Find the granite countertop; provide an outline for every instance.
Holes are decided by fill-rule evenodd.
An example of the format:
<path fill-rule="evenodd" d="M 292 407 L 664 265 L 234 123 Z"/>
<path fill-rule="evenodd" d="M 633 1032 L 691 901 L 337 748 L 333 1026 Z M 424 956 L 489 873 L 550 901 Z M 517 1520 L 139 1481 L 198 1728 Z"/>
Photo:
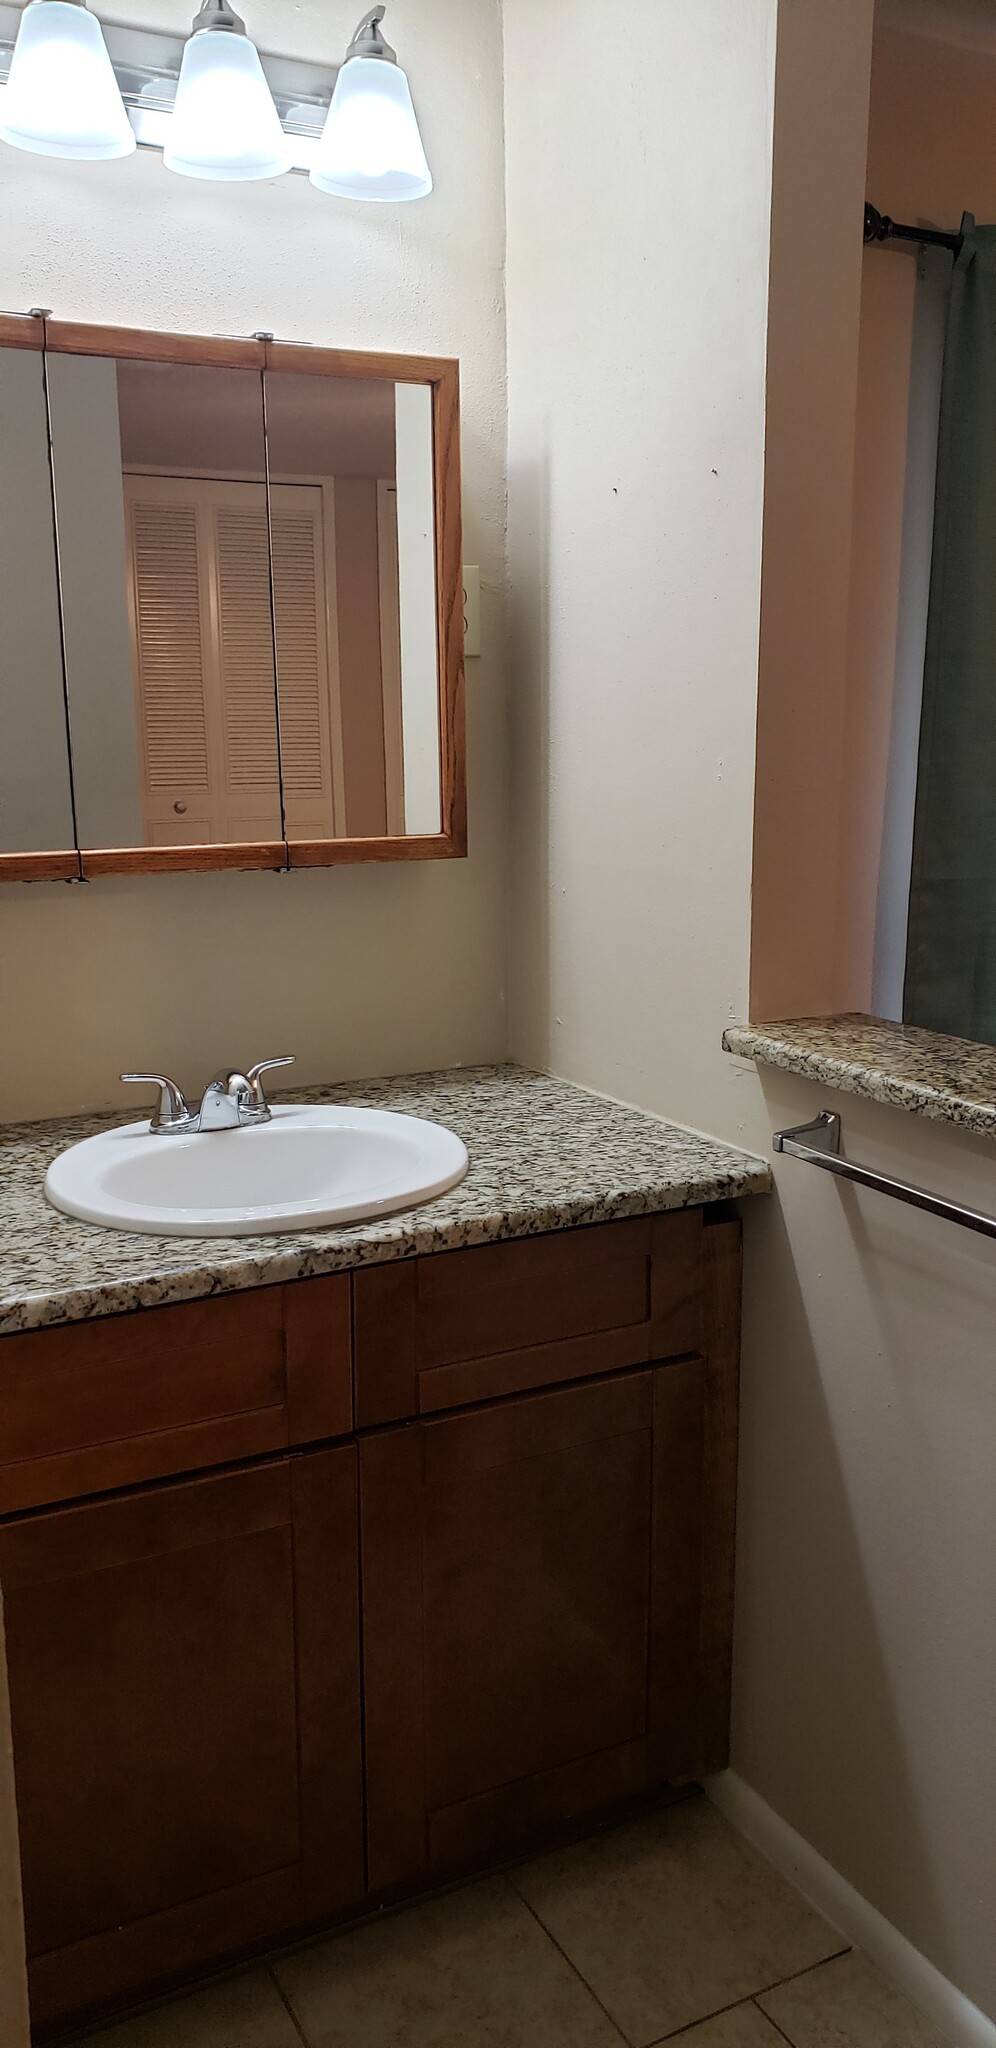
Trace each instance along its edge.
<path fill-rule="evenodd" d="M 956 1124 L 978 1134 L 996 1136 L 996 1048 L 859 1013 L 729 1027 L 722 1038 L 725 1050 L 881 1103 L 897 1106 L 924 1118 Z"/>
<path fill-rule="evenodd" d="M 769 1165 L 759 1158 L 553 1078 L 505 1064 L 300 1090 L 274 1098 L 332 1103 L 340 1101 L 416 1114 L 447 1125 L 462 1137 L 471 1156 L 468 1174 L 458 1187 L 428 1203 L 387 1218 L 327 1229 L 249 1238 L 188 1239 L 118 1232 L 67 1218 L 44 1199 L 43 1176 L 54 1155 L 85 1136 L 135 1119 L 115 1114 L 0 1127 L 0 1333 L 14 1332 L 403 1258 L 770 1191 Z"/>

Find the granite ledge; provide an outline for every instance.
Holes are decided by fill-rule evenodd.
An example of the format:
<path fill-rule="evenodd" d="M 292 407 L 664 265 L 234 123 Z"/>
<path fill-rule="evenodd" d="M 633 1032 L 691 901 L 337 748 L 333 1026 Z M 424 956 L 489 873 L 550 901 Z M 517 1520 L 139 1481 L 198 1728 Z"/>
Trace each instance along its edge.
<path fill-rule="evenodd" d="M 785 1020 L 729 1027 L 722 1037 L 725 1051 L 935 1121 L 951 1123 L 979 1135 L 996 1137 L 996 1048 L 861 1013 L 847 1013 L 833 1016 Z"/>
<path fill-rule="evenodd" d="M 466 1142 L 472 1164 L 463 1183 L 434 1201 L 394 1216 L 332 1229 L 240 1239 L 181 1239 L 117 1232 L 67 1218 L 49 1206 L 43 1195 L 44 1174 L 52 1157 L 90 1133 L 132 1120 L 120 1114 L 0 1127 L 0 1335 L 427 1254 L 766 1192 L 773 1185 L 768 1164 L 753 1155 L 551 1077 L 504 1064 L 290 1092 L 283 1099 L 354 1103 L 423 1115 L 454 1128 Z"/>

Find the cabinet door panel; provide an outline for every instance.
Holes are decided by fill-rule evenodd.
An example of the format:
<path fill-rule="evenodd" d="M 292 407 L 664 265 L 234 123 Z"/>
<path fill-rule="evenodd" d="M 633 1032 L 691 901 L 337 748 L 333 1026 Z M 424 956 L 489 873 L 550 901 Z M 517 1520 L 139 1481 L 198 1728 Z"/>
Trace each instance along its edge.
<path fill-rule="evenodd" d="M 367 1438 L 360 1447 L 365 1755 L 367 1802 L 367 1868 L 370 1887 L 378 1891 L 421 1876 L 426 1866 L 426 1822 L 421 1530 L 422 1472 L 422 1430 L 414 1425 Z"/>
<path fill-rule="evenodd" d="M 656 1440 L 654 1383 L 678 1369 L 702 1395 L 705 1369 L 701 1359 L 396 1430 L 361 1447 L 361 1527 L 364 1558 L 369 1872 L 373 1889 L 449 1874 L 512 1848 L 538 1829 L 663 1780 L 685 1763 L 662 1752 L 650 1711 L 670 1710 L 669 1686 L 656 1683 L 655 1656 L 674 1667 L 665 1600 L 651 1634 L 656 1494 L 667 1491 L 662 1458 L 681 1463 L 686 1446 Z M 410 1557 L 406 1603 L 393 1586 L 384 1612 L 377 1601 L 379 1559 L 394 1550 Z M 687 1547 L 698 1544 L 700 1499 L 694 1487 L 675 1490 L 671 1522 L 688 1521 Z"/>
<path fill-rule="evenodd" d="M 426 1653 L 426 1783 L 431 1811 L 643 1735 L 646 1727 L 648 1579 L 651 1507 L 652 1410 L 650 1374 L 626 1385 L 513 1403 L 493 1418 L 483 1411 L 424 1429 L 423 1592 Z M 475 1438 L 479 1455 L 456 1464 L 446 1437 Z M 605 1416 L 607 1390 L 616 1396 L 615 1408 L 637 1408 L 630 1395 L 645 1395 L 636 1414 Z"/>
<path fill-rule="evenodd" d="M 7 1596 L 8 1627 L 15 1651 L 13 1682 L 19 1800 L 25 1819 L 25 1911 L 29 1948 L 34 1954 L 172 1907 L 185 1898 L 296 1864 L 299 1852 L 294 1749 L 295 1703 L 291 1617 L 292 1581 L 290 1530 L 287 1525 L 237 1540 L 178 1550 L 106 1567 L 87 1583 L 73 1577 L 45 1587 L 43 1600 L 24 1587 Z M 18 1712 L 17 1666 L 30 1670 L 35 1710 Z M 75 1755 L 78 1769 L 57 1767 Z"/>
<path fill-rule="evenodd" d="M 427 1868 L 437 1874 L 466 1872 L 550 1840 L 566 1823 L 637 1798 L 648 1789 L 648 1745 L 644 1739 L 596 1751 L 525 1779 L 517 1779 L 478 1796 L 430 1811 L 427 1818 Z"/>
<path fill-rule="evenodd" d="M 363 1574 L 368 1878 L 372 1890 L 389 1892 L 471 1869 L 536 1842 L 587 1813 L 720 1766 L 726 1759 L 732 1586 L 739 1305 L 739 1225 L 725 1220 L 703 1228 L 702 1352 L 664 1363 L 390 1429 L 360 1444 L 360 1477 Z"/>
<path fill-rule="evenodd" d="M 33 2009 L 36 2021 L 123 1997 L 174 1972 L 361 1899 L 362 1883 L 355 1450 L 343 1448 L 38 1516 L 0 1528 L 0 1545 Z"/>

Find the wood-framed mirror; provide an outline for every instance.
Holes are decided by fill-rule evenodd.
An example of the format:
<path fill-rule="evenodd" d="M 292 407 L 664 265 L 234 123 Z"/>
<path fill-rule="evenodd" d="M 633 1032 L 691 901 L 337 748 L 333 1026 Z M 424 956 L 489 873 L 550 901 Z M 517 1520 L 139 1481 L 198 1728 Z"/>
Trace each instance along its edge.
<path fill-rule="evenodd" d="M 11 315 L 0 319 L 0 880 L 229 868 L 274 868 L 462 856 L 466 850 L 458 367 L 453 360 L 343 351 L 282 342 L 169 335 Z"/>

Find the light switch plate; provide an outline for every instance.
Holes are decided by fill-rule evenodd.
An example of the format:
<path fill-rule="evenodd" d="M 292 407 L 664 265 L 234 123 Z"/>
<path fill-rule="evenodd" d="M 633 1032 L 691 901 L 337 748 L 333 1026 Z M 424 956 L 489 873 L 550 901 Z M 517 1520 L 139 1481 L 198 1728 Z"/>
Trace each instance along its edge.
<path fill-rule="evenodd" d="M 463 565 L 464 646 L 465 657 L 479 657 L 481 652 L 480 573 L 478 565 Z"/>

